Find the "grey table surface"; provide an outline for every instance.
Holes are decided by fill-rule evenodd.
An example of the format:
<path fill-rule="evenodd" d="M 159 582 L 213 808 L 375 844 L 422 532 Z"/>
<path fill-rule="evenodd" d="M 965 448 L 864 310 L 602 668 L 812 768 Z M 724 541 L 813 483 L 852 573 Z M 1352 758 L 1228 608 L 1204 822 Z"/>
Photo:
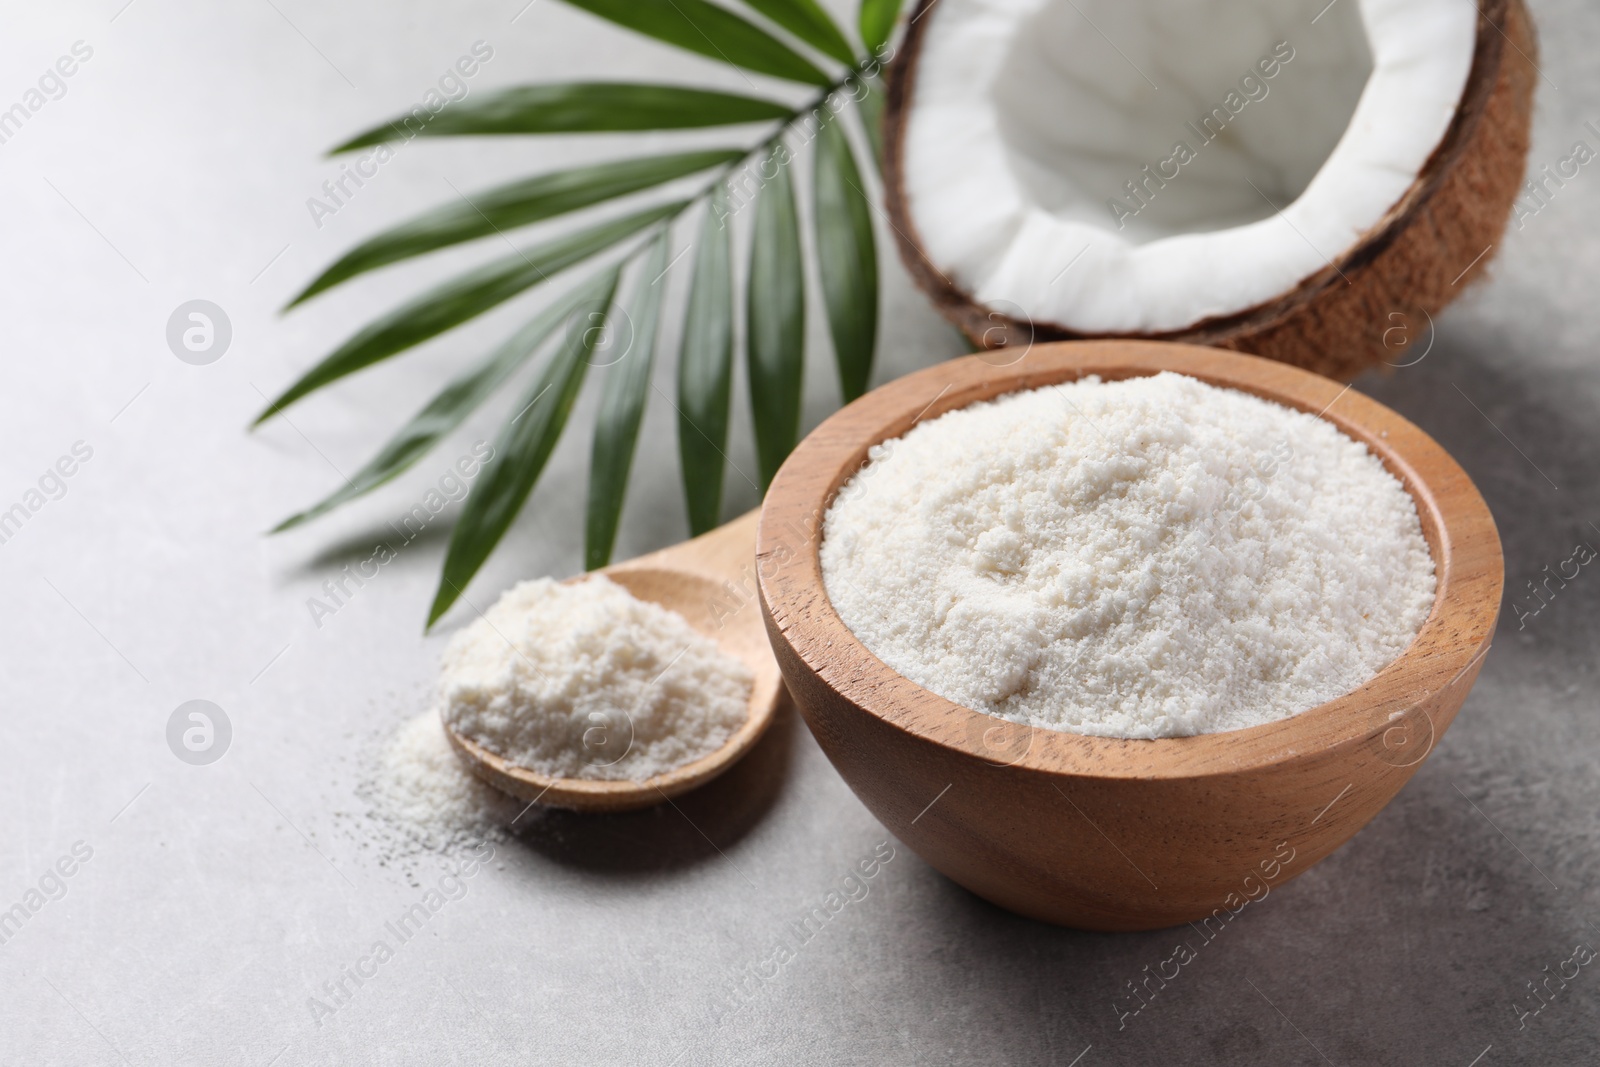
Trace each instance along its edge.
<path fill-rule="evenodd" d="M 426 638 L 420 626 L 444 547 L 438 522 L 332 615 L 313 620 L 306 603 L 502 417 L 474 422 L 386 491 L 309 529 L 269 540 L 261 531 L 338 483 L 447 370 L 505 333 L 518 312 L 507 310 L 311 400 L 252 435 L 244 426 L 272 393 L 363 320 L 480 254 L 456 251 L 360 281 L 285 318 L 275 312 L 300 283 L 357 239 L 411 212 L 540 166 L 618 154 L 632 138 L 411 144 L 334 213 L 314 220 L 306 202 L 340 171 L 322 150 L 418 99 L 477 40 L 494 49 L 471 89 L 560 77 L 663 77 L 741 86 L 738 76 L 610 29 L 553 1 L 393 2 L 102 0 L 4 7 L 0 107 L 16 102 L 77 41 L 93 53 L 0 149 L 5 259 L 0 269 L 6 388 L 0 392 L 0 508 L 18 502 L 63 455 L 91 453 L 1 548 L 0 907 L 49 896 L 0 946 L 0 1061 L 9 1064 L 617 1063 L 1470 1064 L 1593 1062 L 1600 1033 L 1600 971 L 1586 966 L 1535 1016 L 1527 984 L 1600 939 L 1600 728 L 1594 698 L 1600 581 L 1587 567 L 1535 616 L 1519 619 L 1513 600 L 1582 542 L 1600 544 L 1600 312 L 1592 282 L 1600 254 L 1600 177 L 1586 169 L 1503 241 L 1491 277 L 1443 315 L 1424 361 L 1356 384 L 1432 432 L 1476 478 L 1501 525 L 1510 591 L 1496 644 L 1456 725 L 1397 800 L 1346 847 L 1248 912 L 1136 1016 L 1119 1017 L 1116 1000 L 1181 934 L 1093 935 L 1026 922 L 970 896 L 888 838 L 790 714 L 731 780 L 671 807 L 606 820 L 541 815 L 331 1017 L 308 1006 L 438 877 L 435 858 L 385 863 L 357 790 L 382 739 L 427 704 L 437 653 L 466 610 Z M 1533 165 L 1556 162 L 1600 122 L 1600 9 L 1576 0 L 1539 0 L 1543 48 Z M 481 604 L 518 577 L 578 570 L 587 439 L 574 433 L 470 596 Z M 683 537 L 671 409 L 652 404 L 618 553 L 631 556 Z M 879 382 L 960 351 L 890 256 Z M 169 315 L 192 298 L 214 301 L 232 321 L 231 346 L 210 366 L 180 363 L 164 339 Z M 194 767 L 175 758 L 164 733 L 174 708 L 195 698 L 223 707 L 234 734 L 221 761 Z M 794 924 L 883 843 L 894 856 L 821 932 L 772 965 Z M 815 309 L 805 422 L 818 422 L 837 399 Z M 730 472 L 726 514 L 754 506 L 757 491 Z M 733 465 L 753 465 L 741 414 Z"/>

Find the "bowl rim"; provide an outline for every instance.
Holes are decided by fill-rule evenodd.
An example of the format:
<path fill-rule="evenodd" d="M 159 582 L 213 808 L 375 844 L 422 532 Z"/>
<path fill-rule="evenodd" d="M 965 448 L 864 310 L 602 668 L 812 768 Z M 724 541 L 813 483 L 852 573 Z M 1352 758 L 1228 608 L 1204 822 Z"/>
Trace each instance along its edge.
<path fill-rule="evenodd" d="M 1105 779 L 1181 778 L 1240 773 L 1385 741 L 1397 721 L 1426 711 L 1431 697 L 1473 677 L 1491 643 L 1502 599 L 1503 561 L 1498 533 L 1486 503 L 1462 468 L 1428 434 L 1386 406 L 1342 384 L 1287 364 L 1205 347 L 1165 342 L 1102 340 L 1040 344 L 1015 355 L 1003 349 L 941 363 L 883 385 L 832 415 L 802 440 L 776 475 L 764 501 L 757 537 L 757 576 L 770 636 L 833 692 L 868 714 L 912 736 L 989 763 L 1052 774 Z M 890 668 L 869 651 L 836 614 L 822 579 L 819 551 L 825 514 L 842 485 L 863 465 L 870 446 L 901 436 L 919 422 L 979 401 L 1097 374 L 1108 380 L 1174 371 L 1317 415 L 1368 447 L 1414 498 L 1435 565 L 1436 601 L 1418 634 L 1400 656 L 1357 689 L 1282 720 L 1225 732 L 1154 739 L 1109 738 L 1024 726 L 964 707 L 921 687 Z M 1429 749 L 1441 730 L 1427 719 Z"/>

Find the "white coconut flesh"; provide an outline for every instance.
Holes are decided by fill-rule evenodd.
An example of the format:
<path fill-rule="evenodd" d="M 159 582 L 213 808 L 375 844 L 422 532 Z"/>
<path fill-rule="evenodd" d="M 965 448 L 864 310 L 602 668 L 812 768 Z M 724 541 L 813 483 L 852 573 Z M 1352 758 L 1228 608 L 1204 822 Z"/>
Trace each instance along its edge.
<path fill-rule="evenodd" d="M 903 195 L 925 257 L 977 304 L 1084 333 L 1157 333 L 1248 310 L 1285 294 L 1360 241 L 1404 195 L 1447 130 L 1461 100 L 1473 59 L 1478 12 L 1472 0 L 1337 0 L 1319 14 L 1320 0 L 940 0 L 929 10 L 904 116 Z"/>

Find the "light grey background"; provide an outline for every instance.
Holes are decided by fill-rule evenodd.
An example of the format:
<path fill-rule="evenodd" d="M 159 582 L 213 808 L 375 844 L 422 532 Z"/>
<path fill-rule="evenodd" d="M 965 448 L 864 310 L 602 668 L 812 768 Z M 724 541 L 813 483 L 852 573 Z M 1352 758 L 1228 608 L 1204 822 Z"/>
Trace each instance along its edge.
<path fill-rule="evenodd" d="M 304 204 L 338 169 L 323 149 L 410 104 L 480 38 L 496 51 L 472 88 L 567 77 L 675 78 L 743 87 L 740 76 L 610 29 L 551 0 L 445 2 L 7 3 L 0 24 L 0 108 L 81 39 L 94 56 L 0 152 L 4 390 L 0 392 L 0 509 L 13 503 L 78 440 L 94 450 L 67 488 L 1 547 L 0 908 L 19 900 L 80 840 L 93 855 L 0 951 L 0 1062 L 24 1064 L 644 1063 L 1537 1064 L 1591 1060 L 1600 1031 L 1600 968 L 1590 966 L 1522 1030 L 1512 1006 L 1581 942 L 1600 945 L 1600 805 L 1594 688 L 1600 577 L 1588 567 L 1520 631 L 1510 604 L 1480 681 L 1450 734 L 1398 800 L 1338 854 L 1247 912 L 1122 1031 L 1111 1004 L 1127 982 L 1172 953 L 1178 932 L 1107 936 L 1052 929 L 998 911 L 945 881 L 904 849 L 737 1014 L 724 1011 L 727 992 L 885 836 L 791 716 L 732 778 L 671 808 L 611 819 L 539 818 L 335 1015 L 318 1026 L 306 1004 L 438 876 L 429 864 L 385 864 L 355 791 L 378 743 L 424 705 L 440 645 L 468 612 L 421 636 L 443 545 L 421 538 L 335 615 L 313 624 L 305 601 L 499 420 L 491 411 L 385 492 L 305 531 L 268 540 L 262 530 L 332 488 L 452 369 L 520 321 L 513 308 L 349 381 L 251 435 L 244 426 L 270 395 L 371 315 L 485 253 L 462 249 L 363 279 L 285 318 L 275 308 L 337 253 L 390 221 L 509 176 L 628 149 L 632 138 L 413 143 L 319 229 Z M 1596 366 L 1600 175 L 1591 164 L 1500 249 L 1491 277 L 1445 315 L 1423 363 L 1358 384 L 1434 433 L 1478 481 L 1502 526 L 1510 594 L 1600 535 L 1600 370 Z M 1537 2 L 1544 49 L 1533 164 L 1554 163 L 1600 118 L 1600 11 L 1578 0 Z M 574 433 L 470 596 L 481 605 L 516 578 L 578 569 L 588 437 Z M 618 554 L 631 556 L 683 536 L 671 410 L 652 403 Z M 890 280 L 879 382 L 960 350 L 884 250 Z M 214 300 L 232 319 L 232 347 L 209 367 L 180 363 L 165 345 L 167 316 L 191 299 Z M 167 717 L 191 699 L 214 700 L 232 720 L 232 749 L 212 766 L 188 766 L 167 750 Z M 806 425 L 835 404 L 836 386 L 815 328 Z M 755 505 L 755 489 L 730 472 L 726 515 Z M 753 466 L 741 415 L 734 464 Z M 588 427 L 592 387 L 573 424 Z"/>

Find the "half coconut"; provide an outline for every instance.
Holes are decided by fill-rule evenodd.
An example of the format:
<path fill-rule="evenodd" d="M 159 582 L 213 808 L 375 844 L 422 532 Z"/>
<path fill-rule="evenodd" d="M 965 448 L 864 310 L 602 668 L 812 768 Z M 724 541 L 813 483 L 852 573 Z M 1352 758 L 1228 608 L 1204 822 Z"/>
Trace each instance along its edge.
<path fill-rule="evenodd" d="M 1391 360 L 1492 258 L 1523 178 L 1536 69 L 1531 21 L 1521 0 L 1262 0 L 921 0 L 889 76 L 885 173 L 889 209 L 907 266 L 949 319 L 981 347 L 1101 335 L 1186 341 L 1264 355 L 1345 380 L 1377 362 Z"/>

